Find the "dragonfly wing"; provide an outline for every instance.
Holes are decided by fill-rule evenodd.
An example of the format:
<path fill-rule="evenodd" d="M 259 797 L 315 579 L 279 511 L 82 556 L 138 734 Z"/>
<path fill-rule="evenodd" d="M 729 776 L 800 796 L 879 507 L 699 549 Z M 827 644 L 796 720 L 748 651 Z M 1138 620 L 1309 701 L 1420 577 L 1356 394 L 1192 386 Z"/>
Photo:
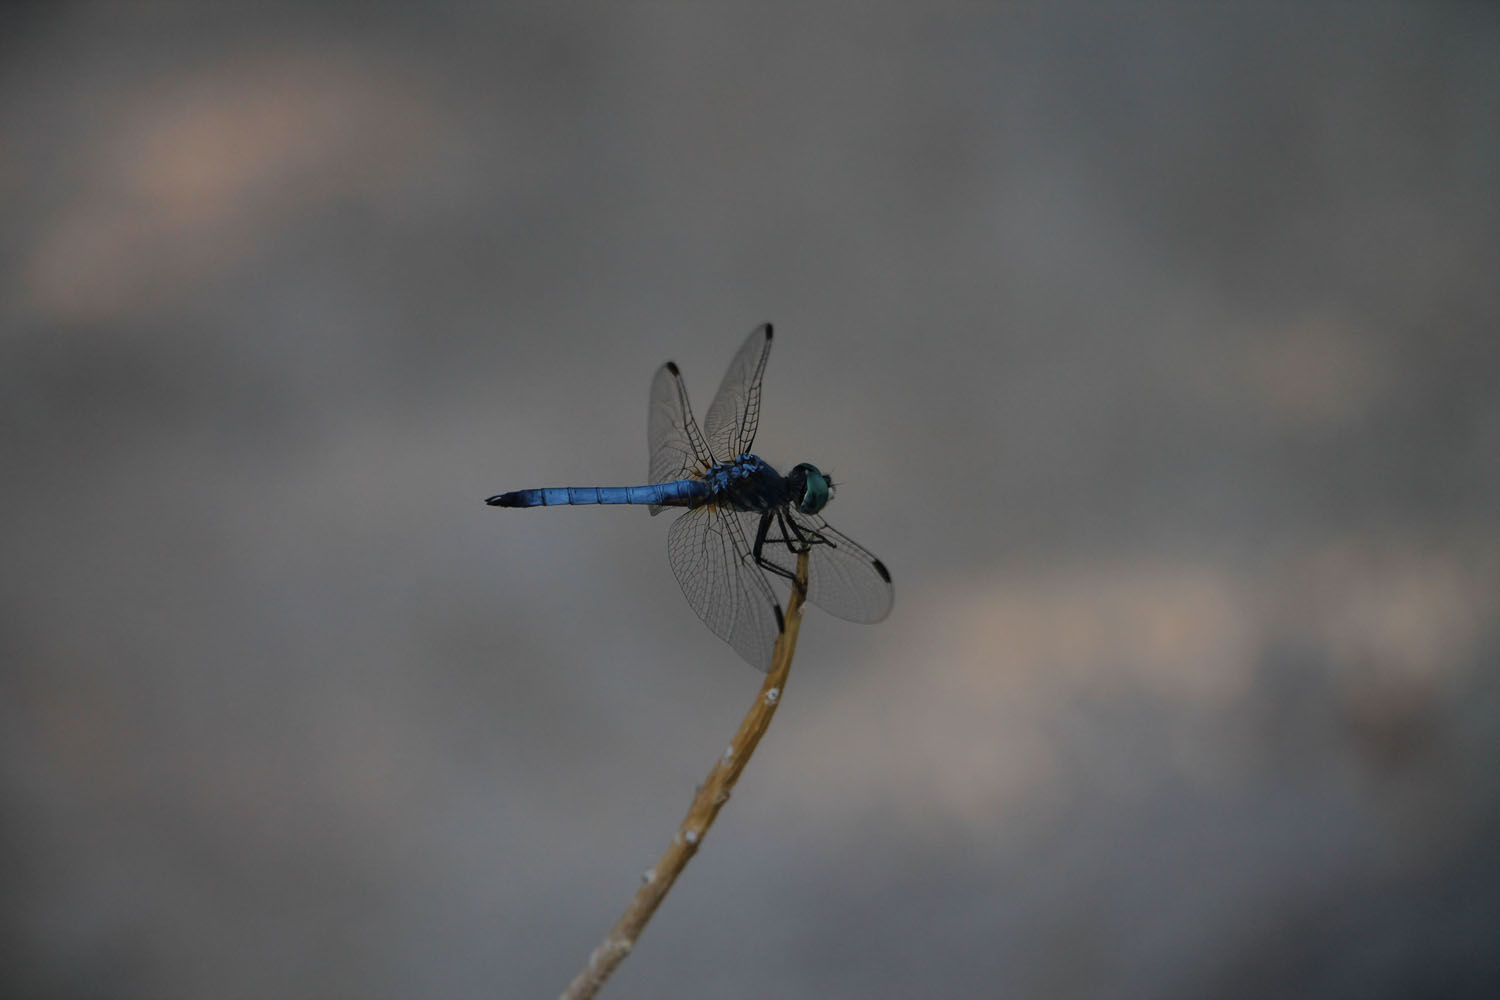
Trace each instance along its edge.
<path fill-rule="evenodd" d="M 658 369 L 651 386 L 648 421 L 649 483 L 669 482 L 694 477 L 713 463 L 710 453 L 692 413 L 685 386 L 675 363 L 669 362 Z M 653 505 L 650 512 L 654 515 L 667 508 Z"/>
<path fill-rule="evenodd" d="M 721 461 L 730 461 L 750 451 L 756 434 L 761 401 L 761 384 L 772 341 L 772 328 L 770 324 L 763 324 L 751 332 L 731 363 L 706 414 L 704 428 L 709 451 Z"/>
<path fill-rule="evenodd" d="M 830 614 L 856 623 L 875 623 L 887 617 L 893 605 L 894 592 L 889 572 L 878 558 L 832 527 L 821 516 L 804 514 L 788 506 L 783 515 L 793 523 L 792 539 L 787 538 L 785 529 L 779 521 L 773 520 L 762 548 L 761 557 L 770 563 L 789 572 L 795 571 L 799 536 L 812 541 L 809 559 L 808 600 Z M 752 540 L 761 515 L 752 512 L 739 515 L 743 530 L 750 531 Z"/>
<path fill-rule="evenodd" d="M 751 560 L 749 545 L 738 518 L 718 508 L 705 505 L 688 511 L 674 521 L 668 535 L 669 561 L 689 604 L 711 630 L 730 645 L 750 664 L 763 672 L 769 669 L 773 649 L 783 627 L 782 611 L 760 568 Z"/>

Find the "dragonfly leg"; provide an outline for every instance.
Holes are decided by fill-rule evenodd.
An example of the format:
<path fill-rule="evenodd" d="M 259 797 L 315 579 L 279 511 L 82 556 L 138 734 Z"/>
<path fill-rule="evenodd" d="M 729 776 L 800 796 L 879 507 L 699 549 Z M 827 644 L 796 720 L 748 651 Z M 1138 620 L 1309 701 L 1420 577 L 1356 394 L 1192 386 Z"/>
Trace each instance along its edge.
<path fill-rule="evenodd" d="M 779 528 L 779 538 L 769 539 L 773 545 L 785 545 L 791 553 L 800 553 L 825 540 L 808 532 L 778 510 L 763 512 L 757 531 L 752 553 L 756 564 L 764 570 L 784 578 L 796 587 L 795 573 L 765 558 L 763 553 L 773 519 Z"/>
<path fill-rule="evenodd" d="M 783 540 L 791 552 L 800 554 L 801 552 L 810 550 L 814 545 L 829 544 L 828 539 L 821 534 L 787 516 L 780 510 L 776 515 L 782 530 Z"/>

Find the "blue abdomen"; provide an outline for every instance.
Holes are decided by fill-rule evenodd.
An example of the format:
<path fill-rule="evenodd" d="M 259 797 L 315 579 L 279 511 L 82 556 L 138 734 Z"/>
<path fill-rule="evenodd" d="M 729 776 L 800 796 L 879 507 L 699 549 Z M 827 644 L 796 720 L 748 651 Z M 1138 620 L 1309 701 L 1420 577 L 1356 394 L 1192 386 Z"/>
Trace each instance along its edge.
<path fill-rule="evenodd" d="M 568 487 L 531 489 L 509 492 L 490 497 L 486 501 L 488 505 L 503 507 L 531 507 L 565 505 L 624 504 L 665 506 L 692 506 L 707 499 L 711 491 L 707 482 L 692 480 L 680 480 L 672 482 L 639 486 L 619 487 Z"/>

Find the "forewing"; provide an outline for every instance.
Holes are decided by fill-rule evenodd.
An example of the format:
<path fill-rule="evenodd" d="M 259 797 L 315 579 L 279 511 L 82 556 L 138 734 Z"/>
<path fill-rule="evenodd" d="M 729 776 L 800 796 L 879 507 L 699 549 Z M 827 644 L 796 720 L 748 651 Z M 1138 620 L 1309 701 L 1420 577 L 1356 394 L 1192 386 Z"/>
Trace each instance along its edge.
<path fill-rule="evenodd" d="M 772 328 L 770 324 L 763 324 L 751 332 L 731 363 L 706 415 L 704 427 L 708 448 L 718 461 L 730 461 L 750 451 L 756 434 L 761 400 L 761 384 L 772 341 Z"/>
<path fill-rule="evenodd" d="M 713 464 L 708 448 L 692 414 L 685 386 L 676 365 L 669 362 L 658 369 L 651 386 L 648 421 L 649 483 L 669 482 L 691 477 Z M 650 512 L 654 515 L 667 508 L 653 505 Z"/>
<path fill-rule="evenodd" d="M 794 544 L 799 531 L 801 537 L 813 540 L 809 557 L 808 600 L 830 614 L 856 623 L 873 623 L 883 620 L 892 608 L 894 593 L 888 569 L 875 556 L 829 525 L 821 516 L 803 514 L 788 506 L 784 515 L 795 523 Z M 762 548 L 761 558 L 791 573 L 796 569 L 796 552 L 788 546 L 783 527 L 774 520 Z M 740 515 L 745 529 L 758 522 L 759 514 Z"/>
<path fill-rule="evenodd" d="M 749 546 L 737 518 L 710 505 L 689 510 L 672 523 L 668 538 L 670 564 L 690 605 L 712 632 L 731 645 L 750 665 L 763 672 L 769 669 L 773 649 L 783 627 L 781 609 L 761 570 L 749 557 Z"/>

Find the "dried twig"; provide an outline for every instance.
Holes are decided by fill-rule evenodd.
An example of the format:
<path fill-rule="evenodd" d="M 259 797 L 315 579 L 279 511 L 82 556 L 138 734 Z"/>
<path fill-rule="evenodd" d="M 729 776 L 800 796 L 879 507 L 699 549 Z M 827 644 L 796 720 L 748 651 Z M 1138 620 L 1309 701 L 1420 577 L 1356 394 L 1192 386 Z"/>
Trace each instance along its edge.
<path fill-rule="evenodd" d="M 780 702 L 798 636 L 807 586 L 808 556 L 805 551 L 798 557 L 795 582 L 786 609 L 784 630 L 775 647 L 770 669 L 755 701 L 741 723 L 728 749 L 722 754 L 699 789 L 679 829 L 654 868 L 649 871 L 626 910 L 564 992 L 560 1000 L 586 1000 L 592 998 L 627 954 L 687 863 L 692 858 L 766 730 Z"/>

